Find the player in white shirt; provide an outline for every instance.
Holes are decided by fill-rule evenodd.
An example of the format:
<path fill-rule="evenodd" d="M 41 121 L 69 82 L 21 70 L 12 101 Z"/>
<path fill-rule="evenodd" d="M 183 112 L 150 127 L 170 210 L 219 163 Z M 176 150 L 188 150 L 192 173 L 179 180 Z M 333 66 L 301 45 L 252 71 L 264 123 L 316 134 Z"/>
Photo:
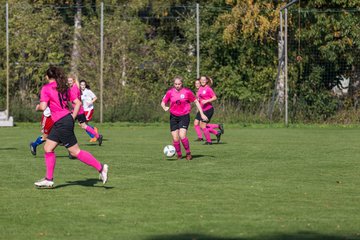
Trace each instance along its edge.
<path fill-rule="evenodd" d="M 89 86 L 85 80 L 81 80 L 80 83 L 81 95 L 81 99 L 83 106 L 87 123 L 87 125 L 91 127 L 97 132 L 98 132 L 98 129 L 97 128 L 90 125 L 88 123 L 92 118 L 94 110 L 94 103 L 97 99 L 96 95 L 91 91 Z M 91 137 L 90 142 L 96 142 L 97 140 L 91 133 L 87 132 L 90 137 Z"/>
<path fill-rule="evenodd" d="M 36 153 L 37 146 L 38 146 L 42 144 L 42 143 L 46 141 L 46 139 L 52 128 L 54 123 L 51 117 L 51 112 L 49 107 L 47 107 L 43 112 L 41 123 L 42 131 L 41 129 L 42 134 L 33 142 L 30 143 L 30 150 L 33 156 L 34 155 L 35 157 Z"/>

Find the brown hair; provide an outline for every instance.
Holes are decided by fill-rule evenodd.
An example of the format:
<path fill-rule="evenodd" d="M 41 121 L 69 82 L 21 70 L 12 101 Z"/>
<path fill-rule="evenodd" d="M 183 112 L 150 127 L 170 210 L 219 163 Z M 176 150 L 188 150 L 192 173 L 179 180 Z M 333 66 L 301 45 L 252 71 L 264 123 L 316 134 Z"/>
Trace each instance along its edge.
<path fill-rule="evenodd" d="M 57 84 L 57 91 L 62 94 L 67 93 L 68 87 L 66 74 L 65 76 L 63 69 L 58 67 L 52 66 L 46 71 L 46 75 L 47 75 L 49 79 L 55 79 L 55 80 Z"/>

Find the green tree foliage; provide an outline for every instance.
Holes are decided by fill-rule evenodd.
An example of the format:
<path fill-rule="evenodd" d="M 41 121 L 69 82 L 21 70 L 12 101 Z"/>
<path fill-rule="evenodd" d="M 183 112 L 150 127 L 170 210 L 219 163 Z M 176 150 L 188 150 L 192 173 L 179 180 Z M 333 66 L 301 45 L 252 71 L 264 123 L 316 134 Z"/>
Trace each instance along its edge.
<path fill-rule="evenodd" d="M 33 108 L 35 103 L 38 99 L 39 88 L 44 82 L 44 71 L 50 64 L 65 65 L 67 60 L 67 34 L 68 30 L 67 25 L 63 23 L 63 20 L 53 8 L 38 8 L 34 5 L 30 4 L 26 1 L 9 1 L 9 11 L 10 65 L 10 92 L 13 101 L 11 105 Z M 1 68 L 1 77 L 5 76 L 5 68 Z"/>
<path fill-rule="evenodd" d="M 195 5 L 194 1 L 180 0 L 163 1 L 157 0 L 105 0 L 104 5 L 104 99 L 105 121 L 156 121 L 168 118 L 159 107 L 159 103 L 167 88 L 171 87 L 171 79 L 178 74 L 185 77 L 185 85 L 191 88 L 196 77 L 196 24 Z M 294 121 L 322 121 L 332 118 L 339 110 L 339 106 L 356 109 L 359 83 L 360 28 L 357 26 L 360 21 L 360 3 L 356 0 L 317 0 L 313 1 L 301 1 L 300 12 L 296 3 L 289 11 L 289 95 L 291 116 Z M 279 10 L 285 3 L 281 1 L 264 1 L 204 0 L 200 2 L 200 37 L 201 75 L 209 75 L 215 80 L 214 87 L 224 114 L 226 120 L 233 108 L 237 111 L 236 118 L 245 113 L 255 116 L 264 121 L 277 74 L 278 52 Z M 10 57 L 12 106 L 18 106 L 17 102 L 25 103 L 25 108 L 32 109 L 40 87 L 43 83 L 44 70 L 52 63 L 63 66 L 66 70 L 70 70 L 71 52 L 73 48 L 74 20 L 77 0 L 26 0 L 16 1 L 9 1 L 10 9 Z M 100 0 L 81 1 L 81 10 L 82 14 L 79 45 L 80 60 L 78 64 L 79 78 L 87 80 L 95 92 L 99 95 L 100 63 Z M 339 98 L 331 94 L 331 87 L 338 85 L 342 76 L 352 78 L 348 97 Z M 0 34 L 0 58 L 5 59 L 5 33 Z M 0 61 L 0 78 L 5 80 L 5 60 Z M 5 1 L 1 0 L 0 17 L 4 19 Z M 4 102 L 4 81 L 1 81 L 1 93 L 0 102 Z M 17 120 L 32 120 L 24 115 L 18 115 Z M 1 30 L 5 28 L 2 23 Z"/>
<path fill-rule="evenodd" d="M 342 77 L 350 78 L 351 80 L 349 95 L 345 96 L 345 101 L 349 102 L 349 98 L 353 103 L 347 106 L 357 107 L 357 95 L 360 93 L 356 86 L 360 80 L 358 72 L 360 67 L 358 57 L 360 53 L 360 30 L 358 26 L 360 19 L 360 12 L 352 7 L 360 6 L 358 1 L 334 1 L 312 1 L 305 4 L 300 12 L 292 12 L 292 31 L 294 38 L 299 44 L 298 49 L 293 49 L 289 59 L 293 62 L 294 70 L 296 74 L 292 74 L 291 93 L 293 116 L 305 114 L 306 118 L 311 120 L 314 117 L 321 120 L 325 120 L 335 114 L 338 109 L 334 107 L 334 103 L 344 101 L 344 99 L 339 99 L 329 93 L 334 86 L 340 86 Z M 298 112 L 299 108 L 306 112 Z M 317 84 L 313 83 L 315 78 Z"/>

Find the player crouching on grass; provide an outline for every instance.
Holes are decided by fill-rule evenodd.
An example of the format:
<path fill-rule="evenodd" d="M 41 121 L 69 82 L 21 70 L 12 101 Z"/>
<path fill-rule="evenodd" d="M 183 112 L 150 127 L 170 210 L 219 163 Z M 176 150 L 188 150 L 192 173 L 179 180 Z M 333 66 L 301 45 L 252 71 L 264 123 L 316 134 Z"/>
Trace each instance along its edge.
<path fill-rule="evenodd" d="M 204 121 L 208 120 L 204 114 L 200 105 L 193 92 L 189 89 L 183 87 L 183 79 L 180 77 L 175 77 L 173 80 L 173 87 L 167 91 L 165 95 L 162 100 L 161 105 L 164 111 L 170 110 L 170 127 L 171 133 L 173 140 L 173 144 L 176 150 L 178 159 L 182 159 L 182 155 L 180 141 L 183 145 L 186 151 L 186 160 L 192 160 L 192 156 L 190 150 L 190 146 L 189 141 L 187 137 L 187 131 L 190 121 L 191 103 L 194 102 L 198 110 L 200 115 Z M 165 105 L 170 102 L 170 107 Z"/>
<path fill-rule="evenodd" d="M 108 177 L 108 164 L 102 164 L 90 153 L 80 149 L 74 131 L 74 121 L 79 111 L 82 102 L 77 97 L 77 96 L 70 93 L 67 83 L 67 78 L 61 68 L 55 67 L 50 67 L 46 73 L 47 84 L 43 85 L 40 96 L 40 103 L 35 110 L 40 111 L 44 111 L 49 106 L 54 124 L 47 139 L 44 146 L 45 156 L 46 173 L 44 178 L 39 180 L 34 183 L 37 188 L 52 188 L 54 184 L 53 180 L 56 161 L 56 156 L 54 151 L 60 142 L 67 148 L 71 155 L 76 157 L 82 162 L 96 169 L 100 174 L 103 184 L 107 183 Z M 69 101 L 75 103 L 74 108 L 72 113 L 69 111 L 68 106 Z"/>

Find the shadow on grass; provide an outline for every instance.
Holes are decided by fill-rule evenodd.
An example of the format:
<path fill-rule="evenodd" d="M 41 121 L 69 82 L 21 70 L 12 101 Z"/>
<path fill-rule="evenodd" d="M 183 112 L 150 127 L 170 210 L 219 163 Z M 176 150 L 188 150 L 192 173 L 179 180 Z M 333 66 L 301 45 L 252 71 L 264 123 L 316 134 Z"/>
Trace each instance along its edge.
<path fill-rule="evenodd" d="M 212 155 L 208 155 L 194 154 L 196 155 L 192 155 L 193 160 L 199 158 L 203 157 L 207 157 L 214 158 L 214 156 Z"/>
<path fill-rule="evenodd" d="M 212 142 L 213 145 L 222 144 L 228 144 L 225 142 L 221 141 L 218 143 L 217 144 L 217 139 L 212 139 L 211 138 Z"/>
<path fill-rule="evenodd" d="M 93 187 L 99 187 L 107 189 L 112 189 L 115 187 L 110 187 L 106 186 L 96 185 L 97 184 L 100 182 L 101 182 L 101 180 L 95 179 L 85 179 L 87 180 L 69 181 L 68 181 L 64 184 L 56 185 L 54 188 L 54 189 L 71 186 L 76 186 Z"/>
<path fill-rule="evenodd" d="M 18 148 L 9 147 L 7 148 L 0 148 L 0 152 L 2 150 L 6 151 L 4 150 L 18 150 Z"/>
<path fill-rule="evenodd" d="M 91 146 L 99 146 L 98 143 L 99 145 L 98 141 L 94 142 L 88 142 L 80 145 Z M 106 142 L 110 140 L 103 138 L 102 142 Z"/>
<path fill-rule="evenodd" d="M 248 238 L 244 237 L 228 237 L 214 236 L 208 235 L 187 233 L 175 235 L 160 235 L 147 238 L 147 240 L 205 240 L 342 240 L 346 239 L 351 240 L 360 240 L 360 236 L 356 236 L 346 235 L 348 236 L 340 235 L 330 235 L 313 232 L 301 231 L 302 232 L 291 233 L 293 234 L 280 233 L 270 234 L 266 236 L 260 236 Z"/>
<path fill-rule="evenodd" d="M 99 146 L 98 143 L 99 142 L 93 142 L 95 143 L 90 143 L 82 144 L 80 145 L 91 146 Z"/>
<path fill-rule="evenodd" d="M 198 154 L 196 155 L 192 155 L 192 160 L 194 160 L 198 158 L 207 157 L 215 158 L 214 157 L 213 155 L 204 155 Z M 186 157 L 184 156 L 180 159 L 175 158 L 177 157 L 169 158 L 164 158 L 168 161 L 179 161 L 186 160 Z"/>

